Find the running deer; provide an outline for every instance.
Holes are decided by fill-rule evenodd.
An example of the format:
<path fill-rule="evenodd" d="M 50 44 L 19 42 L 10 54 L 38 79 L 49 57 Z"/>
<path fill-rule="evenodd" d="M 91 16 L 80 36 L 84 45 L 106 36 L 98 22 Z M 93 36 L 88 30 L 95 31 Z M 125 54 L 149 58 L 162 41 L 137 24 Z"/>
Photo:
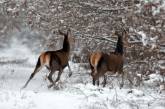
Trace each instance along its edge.
<path fill-rule="evenodd" d="M 103 87 L 105 87 L 106 83 L 106 78 L 105 73 L 112 74 L 116 74 L 116 71 L 117 73 L 122 75 L 122 84 L 119 85 L 122 87 L 124 83 L 123 80 L 124 75 L 123 68 L 124 59 L 123 46 L 123 36 L 127 35 L 127 32 L 124 30 L 121 35 L 117 32 L 114 33 L 114 35 L 118 36 L 118 40 L 116 46 L 115 52 L 111 52 L 113 53 L 108 54 L 101 52 L 97 52 L 91 53 L 90 58 L 89 56 L 89 61 L 91 69 L 91 75 L 93 79 L 93 84 L 94 86 L 96 81 L 97 81 L 97 85 L 99 85 L 99 77 L 104 76 Z"/>
<path fill-rule="evenodd" d="M 30 76 L 30 77 L 23 87 L 24 89 L 27 86 L 30 81 L 34 76 L 36 73 L 40 71 L 40 70 L 43 66 L 47 66 L 46 67 L 50 72 L 48 76 L 48 80 L 49 80 L 51 84 L 47 87 L 50 88 L 57 82 L 60 80 L 60 77 L 62 73 L 64 68 L 67 66 L 68 66 L 70 72 L 69 73 L 69 78 L 72 74 L 72 72 L 69 65 L 68 60 L 69 62 L 70 47 L 71 43 L 75 40 L 74 39 L 71 35 L 70 29 L 66 32 L 68 33 L 64 33 L 59 30 L 60 35 L 63 35 L 64 36 L 63 47 L 62 49 L 55 51 L 48 51 L 41 53 L 41 54 L 38 59 L 36 66 L 33 73 Z M 53 81 L 52 76 L 55 72 L 55 71 L 59 71 L 58 74 L 58 75 L 55 81 Z"/>

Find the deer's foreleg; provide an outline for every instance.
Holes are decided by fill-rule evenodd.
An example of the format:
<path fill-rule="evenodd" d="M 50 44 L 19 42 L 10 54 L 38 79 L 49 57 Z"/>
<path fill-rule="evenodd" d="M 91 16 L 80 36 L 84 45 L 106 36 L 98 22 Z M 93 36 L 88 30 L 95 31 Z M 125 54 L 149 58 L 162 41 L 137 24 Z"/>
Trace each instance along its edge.
<path fill-rule="evenodd" d="M 71 77 L 72 75 L 72 73 L 69 63 L 69 61 L 67 65 L 69 70 L 69 75 L 67 76 Z"/>
<path fill-rule="evenodd" d="M 124 85 L 124 76 L 125 76 L 123 71 L 121 71 L 121 73 L 122 79 L 121 77 L 122 80 L 120 84 L 120 88 L 122 88 Z"/>

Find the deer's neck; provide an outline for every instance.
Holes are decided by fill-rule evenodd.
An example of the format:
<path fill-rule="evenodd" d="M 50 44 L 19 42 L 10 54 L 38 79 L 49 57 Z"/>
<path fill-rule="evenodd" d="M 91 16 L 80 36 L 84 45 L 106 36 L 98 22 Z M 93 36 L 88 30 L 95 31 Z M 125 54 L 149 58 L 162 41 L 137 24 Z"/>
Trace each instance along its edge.
<path fill-rule="evenodd" d="M 65 52 L 69 52 L 70 50 L 70 46 L 69 41 L 67 36 L 64 37 L 63 45 L 63 49 Z"/>
<path fill-rule="evenodd" d="M 121 35 L 117 34 L 118 38 L 118 40 L 116 46 L 115 52 L 118 53 L 123 54 L 123 40 Z"/>

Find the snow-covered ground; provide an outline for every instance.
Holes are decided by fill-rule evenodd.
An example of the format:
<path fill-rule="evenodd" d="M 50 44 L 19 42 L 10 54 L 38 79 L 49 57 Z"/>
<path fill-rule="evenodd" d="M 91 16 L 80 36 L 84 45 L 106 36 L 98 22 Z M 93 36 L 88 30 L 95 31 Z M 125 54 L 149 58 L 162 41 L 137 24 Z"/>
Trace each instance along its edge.
<path fill-rule="evenodd" d="M 165 94 L 164 92 L 160 94 L 158 91 L 158 87 L 153 83 L 157 80 L 154 77 L 160 78 L 156 75 L 152 75 L 151 80 L 144 83 L 145 85 L 138 87 L 133 87 L 133 89 L 126 87 L 120 90 L 117 84 L 112 89 L 112 85 L 107 85 L 106 88 L 94 86 L 92 85 L 91 78 L 88 71 L 82 68 L 78 67 L 78 65 L 70 62 L 73 73 L 72 77 L 68 78 L 68 69 L 66 68 L 58 85 L 58 88 L 54 89 L 48 89 L 47 87 L 49 83 L 46 78 L 48 72 L 45 67 L 36 75 L 26 88 L 21 90 L 21 88 L 25 83 L 34 69 L 37 58 L 35 54 L 31 53 L 29 49 L 23 45 L 17 44 L 13 44 L 10 49 L 1 50 L 0 57 L 0 109 L 165 109 Z"/>

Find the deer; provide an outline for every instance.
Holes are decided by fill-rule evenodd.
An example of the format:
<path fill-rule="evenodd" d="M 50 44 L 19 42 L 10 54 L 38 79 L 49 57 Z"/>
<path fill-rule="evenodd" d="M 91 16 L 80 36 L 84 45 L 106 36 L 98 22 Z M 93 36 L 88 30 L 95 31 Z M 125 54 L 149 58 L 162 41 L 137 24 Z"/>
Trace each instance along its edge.
<path fill-rule="evenodd" d="M 116 74 L 117 72 L 122 75 L 122 84 L 121 82 L 120 87 L 123 87 L 124 83 L 123 79 L 124 77 L 123 66 L 124 60 L 123 41 L 123 36 L 126 36 L 128 34 L 126 30 L 125 29 L 122 33 L 122 35 L 120 34 L 116 31 L 112 34 L 115 35 L 118 37 L 118 38 L 116 46 L 115 51 L 110 53 L 110 54 L 105 53 L 101 52 L 94 52 L 90 54 L 89 58 L 89 62 L 91 70 L 91 74 L 93 81 L 93 85 L 95 85 L 96 80 L 97 82 L 98 87 L 99 85 L 99 78 L 102 76 L 104 76 L 103 86 L 104 88 L 106 84 L 106 80 L 107 78 L 105 74 L 108 72 L 108 76 L 110 74 Z"/>
<path fill-rule="evenodd" d="M 64 68 L 67 66 L 68 66 L 69 71 L 69 75 L 67 76 L 71 77 L 72 73 L 70 66 L 68 60 L 69 62 L 70 49 L 71 43 L 75 41 L 74 40 L 73 36 L 71 36 L 71 32 L 69 28 L 67 32 L 68 33 L 64 33 L 59 30 L 59 34 L 64 36 L 63 45 L 62 49 L 54 51 L 48 51 L 41 53 L 39 57 L 38 56 L 38 60 L 34 70 L 31 74 L 29 78 L 25 84 L 22 88 L 26 88 L 31 79 L 33 78 L 35 74 L 39 72 L 44 65 L 49 71 L 48 79 L 51 84 L 47 87 L 50 88 L 54 85 L 59 81 Z M 52 77 L 56 70 L 57 72 L 58 70 L 58 75 L 55 81 L 53 81 Z"/>

